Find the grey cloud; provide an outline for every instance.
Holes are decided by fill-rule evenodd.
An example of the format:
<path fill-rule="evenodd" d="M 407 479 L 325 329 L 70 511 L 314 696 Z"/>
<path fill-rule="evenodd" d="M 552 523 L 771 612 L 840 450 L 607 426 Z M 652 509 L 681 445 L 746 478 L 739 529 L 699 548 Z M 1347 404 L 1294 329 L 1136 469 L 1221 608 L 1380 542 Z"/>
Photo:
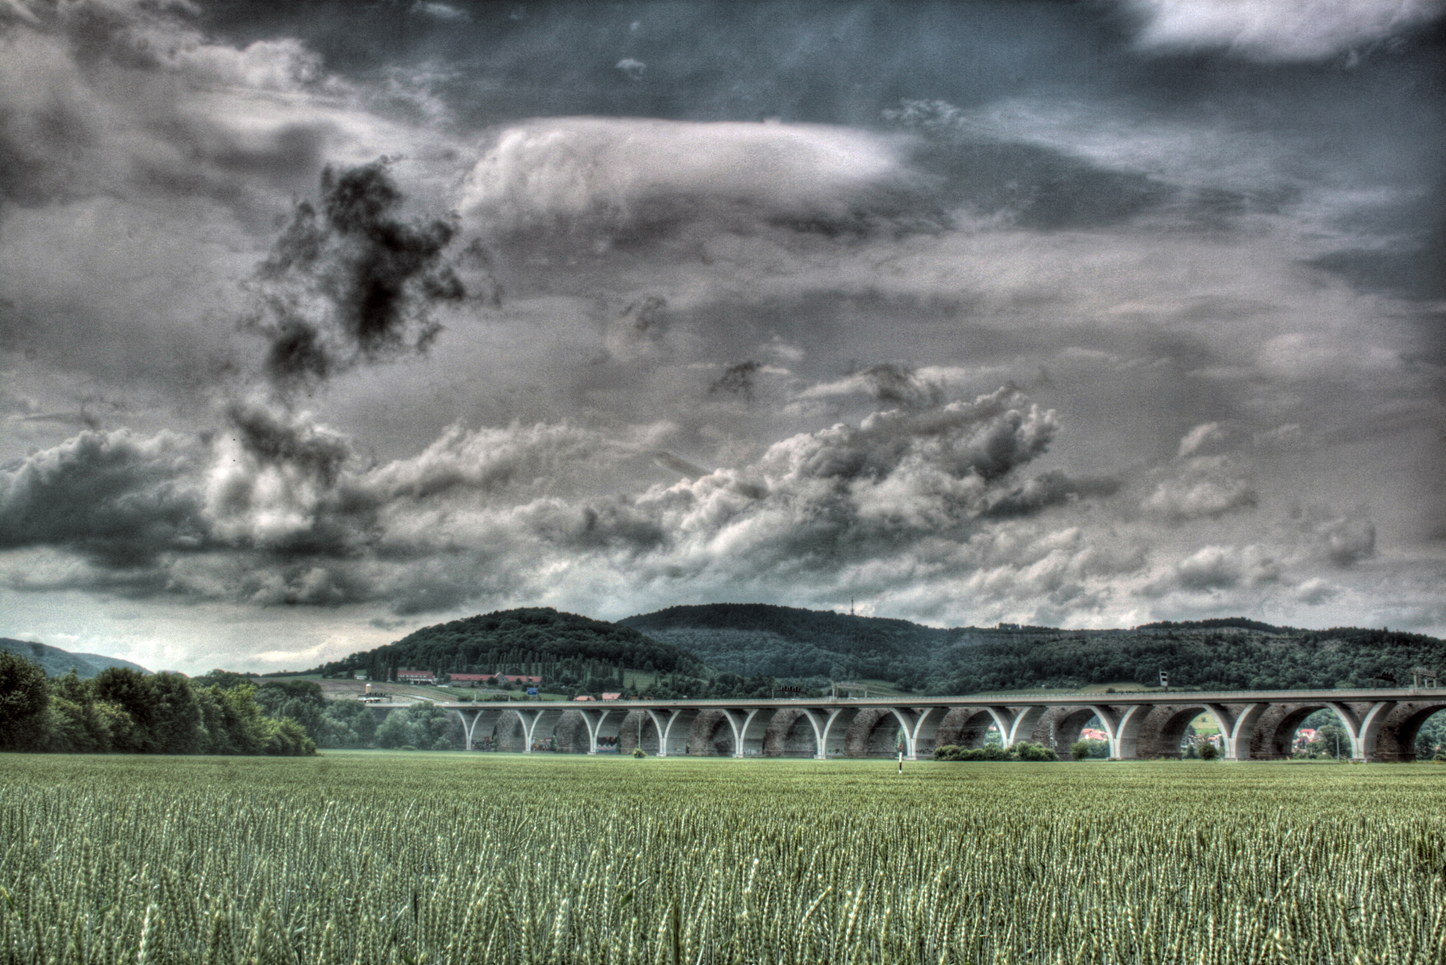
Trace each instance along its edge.
<path fill-rule="evenodd" d="M 755 374 L 764 367 L 762 363 L 755 360 L 747 360 L 727 367 L 723 374 L 710 385 L 709 394 L 725 393 L 742 396 L 745 400 L 752 401 L 753 397 Z"/>
<path fill-rule="evenodd" d="M 103 193 L 129 192 L 208 195 L 252 213 L 260 205 L 254 193 L 263 185 L 293 186 L 314 171 L 335 128 L 320 112 L 294 109 L 266 115 L 255 102 L 227 102 L 237 117 L 224 110 L 196 111 L 192 104 L 210 95 L 225 101 L 238 87 L 284 95 L 314 89 L 323 83 L 318 57 L 291 38 L 259 40 L 242 49 L 208 41 L 192 22 L 195 9 L 186 4 L 87 1 L 56 5 L 17 0 L 28 16 L 4 29 L 0 45 L 0 199 L 29 206 Z"/>
<path fill-rule="evenodd" d="M 910 408 L 932 408 L 940 405 L 944 398 L 944 387 L 940 383 L 921 377 L 916 370 L 907 366 L 884 363 L 866 367 L 847 376 L 842 380 L 809 387 L 798 394 L 805 399 L 840 397 L 862 394 L 881 404 L 902 406 Z"/>
<path fill-rule="evenodd" d="M 764 473 L 786 479 L 884 479 L 901 466 L 919 460 L 935 466 L 956 480 L 973 474 L 986 482 L 997 479 L 1046 451 L 1058 426 L 1055 413 L 1030 406 L 1018 390 L 1005 387 L 971 402 L 956 402 L 923 411 L 889 410 L 872 413 L 856 428 L 841 424 L 820 432 L 774 444 L 759 465 Z"/>
<path fill-rule="evenodd" d="M 1336 567 L 1346 568 L 1374 555 L 1376 550 L 1376 531 L 1374 523 L 1368 518 L 1339 516 L 1339 517 L 1309 520 L 1304 523 L 1304 533 L 1309 543 L 1319 555 Z"/>
<path fill-rule="evenodd" d="M 921 170 L 940 179 L 939 193 L 946 204 L 966 208 L 978 216 L 998 220 L 1027 229 L 1049 231 L 1116 225 L 1160 205 L 1177 193 L 1175 187 L 1140 172 L 1112 169 L 1050 147 L 1027 143 L 972 124 L 957 107 L 942 101 L 904 101 L 900 107 L 884 111 L 884 118 L 906 130 L 923 132 L 926 141 L 910 158 Z"/>
<path fill-rule="evenodd" d="M 1106 498 L 1118 492 L 1122 485 L 1117 479 L 1101 478 L 1076 480 L 1061 471 L 1056 470 L 1036 477 L 991 502 L 983 514 L 995 518 L 1007 518 L 1029 516 L 1055 506 L 1067 505 L 1084 498 Z"/>
<path fill-rule="evenodd" d="M 1197 456 L 1180 460 L 1177 464 L 1157 470 L 1155 483 L 1140 504 L 1147 515 L 1171 522 L 1179 522 L 1220 517 L 1232 513 L 1254 509 L 1259 503 L 1258 493 L 1242 472 L 1240 465 L 1229 456 Z"/>
<path fill-rule="evenodd" d="M 291 221 L 258 272 L 253 288 L 260 302 L 259 312 L 246 322 L 270 341 L 265 367 L 272 380 L 283 387 L 320 380 L 358 364 L 426 350 L 441 330 L 430 310 L 435 303 L 464 300 L 468 291 L 443 254 L 456 233 L 456 224 L 441 219 L 408 223 L 396 217 L 404 197 L 382 161 L 337 172 L 328 166 L 322 173 L 320 211 L 305 200 L 297 205 Z"/>
<path fill-rule="evenodd" d="M 1400 35 L 1442 16 L 1442 6 L 1434 0 L 1188 0 L 1124 0 L 1123 5 L 1143 21 L 1136 42 L 1145 49 L 1169 51 L 1218 50 L 1227 54 L 1259 61 L 1306 61 L 1323 59 Z"/>
<path fill-rule="evenodd" d="M 123 429 L 112 432 L 85 431 L 57 448 L 39 452 L 12 468 L 0 471 L 0 549 L 46 546 L 67 547 L 112 567 L 130 567 L 147 563 L 163 552 L 202 548 L 206 544 L 208 528 L 202 514 L 202 502 L 195 478 L 198 457 L 194 445 L 169 433 L 147 439 Z"/>
<path fill-rule="evenodd" d="M 708 470 L 702 468 L 672 453 L 660 451 L 653 454 L 654 461 L 662 468 L 678 473 L 688 478 L 695 478 L 709 474 Z"/>
<path fill-rule="evenodd" d="M 342 467 L 351 456 L 351 449 L 346 440 L 323 429 L 290 419 L 262 405 L 238 403 L 230 404 L 226 413 L 229 425 L 236 431 L 238 443 L 262 465 L 277 466 L 297 466 L 309 476 L 316 476 L 326 487 L 334 484 Z"/>
<path fill-rule="evenodd" d="M 1141 589 L 1141 596 L 1160 598 L 1178 589 L 1190 594 L 1214 593 L 1218 591 L 1259 590 L 1281 581 L 1285 573 L 1285 565 L 1258 544 L 1245 547 L 1209 545 L 1178 561 L 1166 572 Z"/>
<path fill-rule="evenodd" d="M 1180 585 L 1187 590 L 1200 591 L 1222 588 L 1232 588 L 1240 582 L 1241 575 L 1237 561 L 1225 550 L 1219 547 L 1207 547 L 1176 565 L 1176 576 Z"/>
<path fill-rule="evenodd" d="M 935 217 L 922 180 L 906 165 L 899 140 L 857 130 L 810 125 L 682 122 L 607 118 L 560 118 L 507 127 L 493 132 L 481 158 L 465 178 L 461 204 L 463 216 L 515 244 L 524 237 L 594 249 L 608 240 L 632 248 L 704 224 L 758 230 L 769 226 L 825 235 L 868 233 L 878 227 L 892 230 Z"/>

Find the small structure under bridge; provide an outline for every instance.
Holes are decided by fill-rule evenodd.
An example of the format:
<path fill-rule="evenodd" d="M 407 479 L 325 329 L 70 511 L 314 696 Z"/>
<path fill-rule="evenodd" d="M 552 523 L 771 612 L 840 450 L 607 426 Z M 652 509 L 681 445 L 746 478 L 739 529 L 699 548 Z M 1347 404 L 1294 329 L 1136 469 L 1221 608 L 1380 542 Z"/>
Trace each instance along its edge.
<path fill-rule="evenodd" d="M 1350 758 L 1360 761 L 1413 761 L 1416 735 L 1426 718 L 1446 708 L 1446 690 L 1418 677 L 1419 686 L 1345 690 L 1240 692 L 1161 691 L 1102 694 L 1011 694 L 934 697 L 758 699 L 754 700 L 630 700 L 575 702 L 436 703 L 461 717 L 469 751 L 489 737 L 492 748 L 529 753 L 542 744 L 564 752 L 595 754 L 602 750 L 630 753 L 636 746 L 655 756 L 809 757 L 818 759 L 896 756 L 901 745 L 907 759 L 928 758 L 938 745 L 981 746 L 994 727 L 1006 747 L 1025 741 L 1049 747 L 1066 759 L 1084 727 L 1096 718 L 1107 737 L 1111 757 L 1124 760 L 1179 757 L 1184 729 L 1201 714 L 1208 714 L 1218 726 L 1227 760 L 1267 760 L 1289 758 L 1296 729 L 1308 715 L 1323 708 L 1335 711 L 1350 739 Z M 409 705 L 381 703 L 369 705 L 380 715 Z"/>

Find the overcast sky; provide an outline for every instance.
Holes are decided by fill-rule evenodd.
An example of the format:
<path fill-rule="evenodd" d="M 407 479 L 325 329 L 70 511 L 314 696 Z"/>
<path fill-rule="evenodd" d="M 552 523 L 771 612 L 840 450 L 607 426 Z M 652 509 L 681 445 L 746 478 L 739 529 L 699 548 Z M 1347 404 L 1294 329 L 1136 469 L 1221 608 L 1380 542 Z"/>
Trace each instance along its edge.
<path fill-rule="evenodd" d="M 1159 0 L 914 3 L 556 3 L 0 0 L 0 635 L 131 658 L 155 669 L 296 669 L 393 640 L 419 626 L 504 607 L 546 605 L 611 620 L 676 604 L 735 601 L 847 610 L 949 626 L 1012 622 L 1088 628 L 1237 614 L 1302 627 L 1357 625 L 1446 633 L 1446 26 L 1435 0 Z"/>

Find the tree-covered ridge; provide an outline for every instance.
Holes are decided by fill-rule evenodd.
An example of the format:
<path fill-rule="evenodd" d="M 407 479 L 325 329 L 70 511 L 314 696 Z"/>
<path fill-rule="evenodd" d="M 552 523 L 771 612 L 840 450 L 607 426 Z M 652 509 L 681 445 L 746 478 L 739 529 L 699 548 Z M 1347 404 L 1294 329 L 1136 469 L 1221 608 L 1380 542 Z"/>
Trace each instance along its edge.
<path fill-rule="evenodd" d="M 0 650 L 16 654 L 41 666 L 50 677 L 61 677 L 73 669 L 81 679 L 96 678 L 106 667 L 120 667 L 146 674 L 150 671 L 132 662 L 99 654 L 73 653 L 50 645 L 34 642 L 0 638 Z"/>
<path fill-rule="evenodd" d="M 878 679 L 933 693 L 960 694 L 1000 690 L 1071 689 L 1094 684 L 1156 686 L 1161 669 L 1169 672 L 1172 686 L 1217 689 L 1308 689 L 1375 685 L 1381 678 L 1407 681 L 1414 665 L 1446 670 L 1446 641 L 1418 634 L 1354 628 L 1305 630 L 1276 626 L 1239 617 L 1150 625 L 1129 630 L 1076 631 L 1034 627 L 933 629 L 906 622 L 755 604 L 675 607 L 621 621 L 656 638 L 691 650 L 699 659 L 721 670 L 818 685 L 820 681 L 856 678 Z"/>
<path fill-rule="evenodd" d="M 1159 621 L 1141 625 L 1135 629 L 1227 629 L 1231 628 L 1252 630 L 1264 633 L 1283 634 L 1297 632 L 1297 628 L 1276 626 L 1242 617 L 1229 617 L 1227 618 L 1212 618 L 1195 621 Z"/>
<path fill-rule="evenodd" d="M 1351 628 L 1265 633 L 1229 627 L 1225 629 L 1147 629 L 1108 631 L 1063 631 L 1002 634 L 996 631 L 960 631 L 944 671 L 930 685 L 951 693 L 1030 688 L 1072 688 L 1095 684 L 1132 683 L 1154 687 L 1160 670 L 1168 671 L 1172 687 L 1228 690 L 1307 689 L 1374 686 L 1381 680 L 1409 681 L 1411 668 L 1422 664 L 1435 668 L 1446 666 L 1446 641 L 1418 634 Z"/>
<path fill-rule="evenodd" d="M 746 676 L 755 674 L 784 679 L 844 679 L 852 677 L 893 680 L 912 686 L 922 686 L 933 667 L 934 657 L 946 649 L 953 632 L 895 619 L 854 616 L 840 613 L 758 604 L 710 604 L 672 607 L 653 613 L 629 617 L 619 622 L 692 652 L 698 659 L 714 667 Z"/>
<path fill-rule="evenodd" d="M 539 674 L 545 677 L 595 675 L 600 666 L 695 674 L 705 670 L 688 650 L 647 637 L 635 629 L 549 608 L 526 608 L 494 612 L 419 629 L 398 641 L 369 651 L 356 653 L 318 668 L 324 674 L 367 672 L 372 680 L 387 680 L 399 668 L 432 670 L 436 674 L 497 672 Z"/>

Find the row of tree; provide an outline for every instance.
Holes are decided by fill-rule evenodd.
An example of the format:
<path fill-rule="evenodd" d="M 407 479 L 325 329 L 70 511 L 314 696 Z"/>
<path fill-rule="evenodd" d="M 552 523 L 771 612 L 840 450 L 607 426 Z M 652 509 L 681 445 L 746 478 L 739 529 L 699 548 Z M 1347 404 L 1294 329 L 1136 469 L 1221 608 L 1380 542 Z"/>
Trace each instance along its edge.
<path fill-rule="evenodd" d="M 0 750 L 43 752 L 262 755 L 314 755 L 317 746 L 297 720 L 274 714 L 257 699 L 257 688 L 238 675 L 226 673 L 228 680 L 192 679 L 176 674 L 145 675 L 127 668 L 111 667 L 87 681 L 73 672 L 51 680 L 38 664 L 12 653 L 0 651 Z"/>

